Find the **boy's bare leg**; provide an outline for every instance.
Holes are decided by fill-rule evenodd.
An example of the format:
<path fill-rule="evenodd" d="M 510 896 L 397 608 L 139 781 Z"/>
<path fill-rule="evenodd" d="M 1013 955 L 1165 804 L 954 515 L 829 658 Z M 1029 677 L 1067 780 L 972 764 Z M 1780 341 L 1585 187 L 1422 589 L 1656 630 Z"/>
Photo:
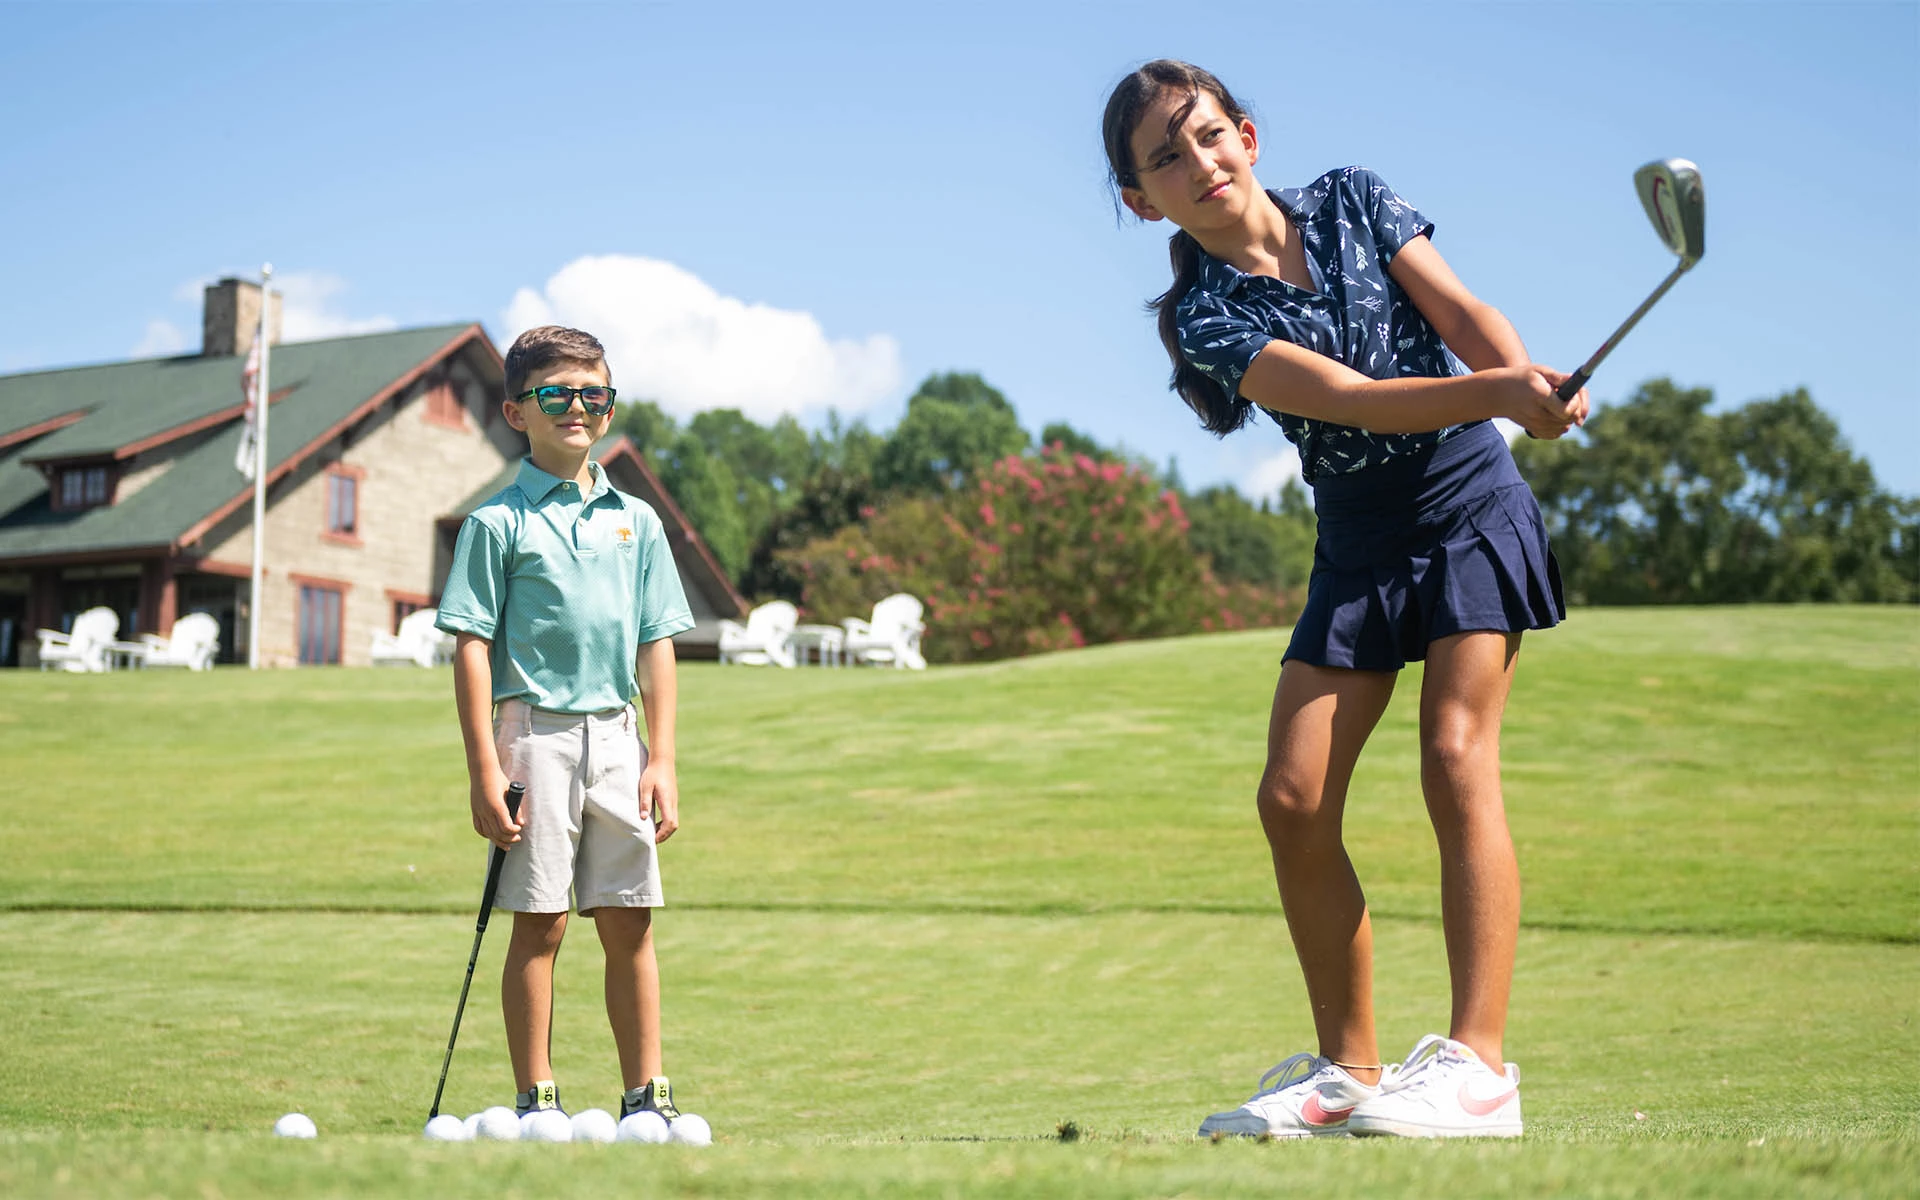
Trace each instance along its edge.
<path fill-rule="evenodd" d="M 515 913 L 502 979 L 502 1003 L 509 1053 L 518 1091 L 525 1092 L 537 1082 L 552 1079 L 551 1030 L 554 965 L 567 921 L 567 913 Z"/>
<path fill-rule="evenodd" d="M 1520 910 L 1520 878 L 1505 814 L 1500 775 L 1500 731 L 1521 635 L 1479 631 L 1445 638 L 1431 644 L 1421 696 L 1422 784 L 1440 850 L 1443 921 L 1452 988 L 1451 1037 L 1469 1046 L 1496 1074 L 1502 1070 L 1503 1038 L 1515 959 Z"/>
<path fill-rule="evenodd" d="M 1396 678 L 1394 673 L 1331 669 L 1290 660 L 1283 666 L 1270 721 L 1268 759 L 1258 793 L 1258 809 L 1269 844 L 1283 907 L 1305 980 L 1321 1054 L 1345 1064 L 1380 1063 L 1373 1018 L 1371 931 L 1363 893 L 1342 839 L 1342 822 L 1348 785 L 1360 751 L 1390 699 Z M 1378 1071 L 1352 1071 L 1362 1083 L 1377 1083 Z"/>
<path fill-rule="evenodd" d="M 625 1089 L 638 1088 L 662 1073 L 662 1063 L 659 977 L 649 908 L 601 907 L 593 914 L 605 954 L 605 995 L 608 1018 L 616 1044 Z"/>

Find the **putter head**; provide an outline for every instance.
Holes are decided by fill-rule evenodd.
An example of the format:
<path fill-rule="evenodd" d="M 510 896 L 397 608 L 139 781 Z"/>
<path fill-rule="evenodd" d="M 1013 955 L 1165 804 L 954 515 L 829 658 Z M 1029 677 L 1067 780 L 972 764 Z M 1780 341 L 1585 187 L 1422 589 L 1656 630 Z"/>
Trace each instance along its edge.
<path fill-rule="evenodd" d="M 1684 267 L 1690 267 L 1704 256 L 1704 189 L 1698 168 L 1689 160 L 1673 158 L 1648 163 L 1635 172 L 1636 189 L 1652 223 L 1668 248 L 1681 259 Z"/>

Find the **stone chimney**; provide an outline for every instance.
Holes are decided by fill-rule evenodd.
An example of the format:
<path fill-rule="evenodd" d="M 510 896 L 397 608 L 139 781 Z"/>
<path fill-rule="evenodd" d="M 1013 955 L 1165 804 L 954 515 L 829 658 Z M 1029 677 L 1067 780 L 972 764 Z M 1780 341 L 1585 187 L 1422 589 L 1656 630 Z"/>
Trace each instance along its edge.
<path fill-rule="evenodd" d="M 259 284 L 229 276 L 205 288 L 203 314 L 203 356 L 247 355 L 251 350 L 259 327 L 262 289 Z M 272 291 L 269 324 L 269 345 L 277 345 L 281 342 L 282 320 L 282 295 Z"/>

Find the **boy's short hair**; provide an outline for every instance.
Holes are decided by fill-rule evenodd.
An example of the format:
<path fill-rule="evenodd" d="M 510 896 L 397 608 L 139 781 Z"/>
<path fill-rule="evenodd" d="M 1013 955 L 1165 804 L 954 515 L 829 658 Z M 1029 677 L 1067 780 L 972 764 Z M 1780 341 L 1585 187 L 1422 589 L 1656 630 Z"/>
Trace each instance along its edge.
<path fill-rule="evenodd" d="M 518 336 L 505 356 L 504 366 L 506 398 L 513 401 L 525 390 L 526 380 L 535 373 L 560 363 L 570 363 L 601 368 L 613 382 L 602 343 L 591 334 L 577 329 L 555 325 L 531 328 Z"/>

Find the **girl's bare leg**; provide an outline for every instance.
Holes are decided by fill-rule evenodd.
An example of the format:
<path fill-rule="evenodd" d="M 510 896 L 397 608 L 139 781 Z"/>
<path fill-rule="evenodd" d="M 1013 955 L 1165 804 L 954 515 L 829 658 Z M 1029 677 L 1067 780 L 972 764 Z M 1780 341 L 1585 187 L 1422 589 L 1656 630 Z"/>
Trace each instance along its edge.
<path fill-rule="evenodd" d="M 1518 633 L 1478 632 L 1443 638 L 1429 646 L 1420 710 L 1423 791 L 1440 850 L 1443 923 L 1452 985 L 1451 1037 L 1469 1046 L 1496 1072 L 1501 1070 L 1504 1034 L 1519 928 L 1520 886 L 1517 862 L 1505 815 L 1500 776 L 1499 736 L 1520 642 Z"/>
<path fill-rule="evenodd" d="M 1305 980 L 1321 1054 L 1343 1063 L 1370 1064 L 1381 1062 L 1373 1024 L 1371 930 L 1361 887 L 1343 845 L 1341 829 L 1348 784 L 1361 749 L 1391 698 L 1395 674 L 1317 667 L 1295 660 L 1284 664 L 1271 713 L 1267 762 L 1258 793 L 1258 809 L 1270 847 L 1279 892 Z M 1353 1072 L 1363 1083 L 1377 1083 L 1378 1072 Z"/>

